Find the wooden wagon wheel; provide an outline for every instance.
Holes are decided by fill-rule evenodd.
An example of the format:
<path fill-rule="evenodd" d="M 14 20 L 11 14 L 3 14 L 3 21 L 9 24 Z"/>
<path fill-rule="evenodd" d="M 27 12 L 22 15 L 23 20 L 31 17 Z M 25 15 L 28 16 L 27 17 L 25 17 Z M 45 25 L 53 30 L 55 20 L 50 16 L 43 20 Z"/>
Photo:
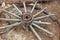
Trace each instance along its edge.
<path fill-rule="evenodd" d="M 27 7 L 24 1 L 22 4 L 23 4 L 23 8 L 24 12 L 23 12 L 14 4 L 11 5 L 17 10 L 18 14 L 17 16 L 16 14 L 4 9 L 1 11 L 8 12 L 6 13 L 12 15 L 16 17 L 16 19 L 12 19 L 4 18 L 0 18 L 0 20 L 5 21 L 12 21 L 17 23 L 15 23 L 10 25 L 2 26 L 1 25 L 0 29 L 10 28 L 8 27 L 13 27 L 13 28 L 18 25 L 23 24 L 24 28 L 29 27 L 33 32 L 38 39 L 38 40 L 42 40 L 42 39 L 35 30 L 35 28 L 37 28 L 41 30 L 42 30 L 47 33 L 52 37 L 54 34 L 51 32 L 47 30 L 40 26 L 41 24 L 44 25 L 48 25 L 52 23 L 46 22 L 42 22 L 41 19 L 43 19 L 53 16 L 55 14 L 48 13 L 48 15 L 42 16 L 37 16 L 40 15 L 45 11 L 47 10 L 46 6 L 44 9 L 40 10 L 38 11 L 40 12 L 38 12 L 33 15 L 33 12 L 36 7 L 37 2 L 37 0 L 33 6 L 31 11 L 26 9 L 28 8 Z M 7 29 L 7 31 L 8 31 L 8 30 Z M 3 31 L 3 33 L 4 33 L 4 32 Z"/>

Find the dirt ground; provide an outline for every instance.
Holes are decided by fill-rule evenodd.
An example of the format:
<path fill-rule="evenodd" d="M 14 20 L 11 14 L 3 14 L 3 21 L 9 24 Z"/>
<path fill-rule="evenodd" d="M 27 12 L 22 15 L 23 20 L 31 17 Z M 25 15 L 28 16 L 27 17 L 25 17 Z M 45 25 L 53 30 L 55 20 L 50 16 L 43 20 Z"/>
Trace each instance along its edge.
<path fill-rule="evenodd" d="M 35 36 L 31 31 L 27 31 L 21 28 L 19 27 L 21 26 L 17 26 L 17 27 L 11 30 L 10 32 L 0 35 L 0 40 L 38 40 Z M 37 30 L 38 31 L 40 36 L 42 39 L 43 40 L 60 40 L 60 27 L 57 23 L 47 19 L 49 21 L 53 24 L 49 26 L 48 24 L 49 27 L 45 26 L 47 27 L 43 27 L 50 31 L 54 33 L 54 36 L 52 37 L 46 36 L 46 32 L 45 35 L 41 30 L 40 32 Z M 45 8 L 46 6 L 49 11 L 50 12 L 54 14 L 55 14 L 55 15 L 60 23 L 60 1 L 54 1 L 49 3 L 43 3 L 45 4 L 40 3 L 40 6 L 44 8 L 44 6 Z"/>

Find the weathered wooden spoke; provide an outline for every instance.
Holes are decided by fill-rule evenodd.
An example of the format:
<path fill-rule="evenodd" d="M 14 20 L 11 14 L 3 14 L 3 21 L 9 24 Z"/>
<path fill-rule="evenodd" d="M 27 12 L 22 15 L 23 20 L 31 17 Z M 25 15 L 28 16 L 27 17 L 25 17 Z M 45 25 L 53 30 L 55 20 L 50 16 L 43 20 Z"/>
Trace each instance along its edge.
<path fill-rule="evenodd" d="M 32 26 L 31 24 L 30 27 L 31 29 L 38 39 L 39 40 L 43 40 L 41 38 Z"/>
<path fill-rule="evenodd" d="M 21 15 L 22 13 L 22 11 L 18 9 L 18 7 L 14 4 L 12 4 L 17 10 Z"/>
<path fill-rule="evenodd" d="M 34 15 L 32 16 L 35 17 L 40 14 L 46 9 L 48 8 L 46 7 Z"/>
<path fill-rule="evenodd" d="M 23 4 L 25 12 L 27 12 L 26 3 L 24 1 Z"/>
<path fill-rule="evenodd" d="M 21 20 L 17 19 L 12 19 L 4 18 L 0 18 L 1 21 L 16 21 L 16 22 Z"/>
<path fill-rule="evenodd" d="M 7 28 L 11 27 L 20 25 L 21 23 L 22 22 L 17 23 L 19 22 L 12 24 L 11 25 L 1 26 L 0 29 Z"/>
<path fill-rule="evenodd" d="M 18 18 L 22 18 L 17 15 L 6 10 L 2 10 L 8 13 L 6 14 L 10 14 Z"/>
<path fill-rule="evenodd" d="M 36 21 L 32 21 L 37 24 L 50 24 L 52 23 L 46 22 Z"/>
<path fill-rule="evenodd" d="M 51 14 L 49 15 L 43 16 L 35 18 L 34 19 L 34 20 L 38 20 L 41 19 L 50 17 L 51 16 L 55 14 Z"/>
<path fill-rule="evenodd" d="M 34 23 L 31 24 L 33 25 L 39 29 L 44 31 L 52 36 L 53 36 L 53 33 L 48 31 L 48 30 L 45 29 Z"/>
<path fill-rule="evenodd" d="M 33 7 L 31 11 L 31 14 L 33 12 L 37 4 L 37 0 L 33 6 Z"/>

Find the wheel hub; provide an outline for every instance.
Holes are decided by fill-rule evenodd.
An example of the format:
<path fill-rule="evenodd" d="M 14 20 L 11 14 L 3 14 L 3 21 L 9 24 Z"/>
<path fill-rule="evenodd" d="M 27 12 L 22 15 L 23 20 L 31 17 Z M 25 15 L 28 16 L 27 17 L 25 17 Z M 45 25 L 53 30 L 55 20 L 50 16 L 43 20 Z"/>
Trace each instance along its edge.
<path fill-rule="evenodd" d="M 31 23 L 33 18 L 32 17 L 31 13 L 24 13 L 21 17 L 22 22 L 25 23 Z"/>

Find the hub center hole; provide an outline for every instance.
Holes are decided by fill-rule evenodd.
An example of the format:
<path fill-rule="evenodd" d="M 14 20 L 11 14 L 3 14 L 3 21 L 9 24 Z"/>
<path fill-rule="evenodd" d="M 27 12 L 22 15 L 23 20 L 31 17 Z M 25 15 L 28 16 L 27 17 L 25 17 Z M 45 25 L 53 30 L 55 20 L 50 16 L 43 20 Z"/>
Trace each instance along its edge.
<path fill-rule="evenodd" d="M 26 19 L 29 19 L 28 15 L 27 17 L 26 15 Z"/>

